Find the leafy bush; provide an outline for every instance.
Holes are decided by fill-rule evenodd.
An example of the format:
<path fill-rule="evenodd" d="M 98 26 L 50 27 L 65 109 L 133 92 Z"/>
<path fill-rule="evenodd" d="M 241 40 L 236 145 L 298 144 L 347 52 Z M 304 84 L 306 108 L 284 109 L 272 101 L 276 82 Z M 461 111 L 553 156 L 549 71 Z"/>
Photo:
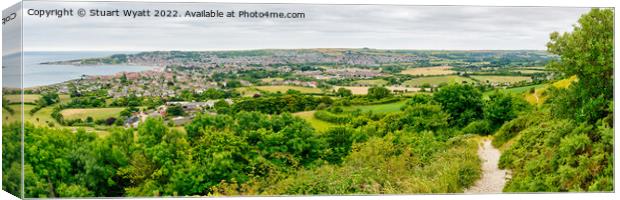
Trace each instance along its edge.
<path fill-rule="evenodd" d="M 377 100 L 392 96 L 390 90 L 384 87 L 383 87 L 374 86 L 370 88 L 369 87 L 367 96 L 368 98 Z"/>
<path fill-rule="evenodd" d="M 425 104 L 435 104 L 435 103 L 432 96 L 428 94 L 420 93 L 422 94 L 416 94 L 409 99 L 406 103 L 406 105 Z"/>
<path fill-rule="evenodd" d="M 262 113 L 271 114 L 279 114 L 285 112 L 297 112 L 301 111 L 314 110 L 318 105 L 322 103 L 327 105 L 327 106 L 331 105 L 331 101 L 316 97 L 305 95 L 294 95 L 289 94 L 287 95 L 282 95 L 262 97 L 245 99 L 232 105 L 232 109 L 234 113 L 242 111 L 257 111 Z"/>
<path fill-rule="evenodd" d="M 400 136 L 388 135 L 384 138 L 372 138 L 367 142 L 354 145 L 353 150 L 345 159 L 341 165 L 324 165 L 315 169 L 302 170 L 273 185 L 261 194 L 395 194 L 427 193 L 446 193 L 461 192 L 480 177 L 479 160 L 476 153 L 477 143 L 471 140 L 465 140 L 454 146 L 446 146 L 433 140 L 432 133 L 429 140 L 419 140 L 416 133 L 404 133 Z M 433 146 L 438 149 L 425 156 L 430 159 L 422 159 L 415 149 L 422 149 L 428 147 L 422 144 Z M 418 144 L 410 143 L 415 141 L 427 141 Z"/>
<path fill-rule="evenodd" d="M 412 106 L 406 107 L 404 111 L 400 113 L 391 113 L 384 117 L 381 121 L 385 126 L 388 131 L 404 130 L 419 131 L 429 130 L 432 131 L 436 131 L 443 128 L 447 128 L 448 124 L 449 115 L 443 111 L 439 105 L 423 104 L 416 104 Z"/>
<path fill-rule="evenodd" d="M 584 123 L 576 125 L 571 120 L 553 120 L 535 125 L 521 131 L 521 135 L 517 142 L 505 151 L 501 157 L 499 165 L 503 168 L 509 168 L 513 170 L 513 178 L 509 181 L 504 189 L 506 191 L 551 191 L 555 192 L 572 191 L 613 191 L 613 172 L 613 150 L 613 129 L 606 126 L 593 127 Z"/>
<path fill-rule="evenodd" d="M 529 104 L 522 98 L 516 97 L 509 93 L 496 91 L 489 96 L 489 100 L 485 101 L 485 105 L 483 109 L 484 113 L 484 118 L 490 122 L 490 126 L 494 128 L 501 126 L 505 122 L 515 118 L 521 112 L 529 108 Z"/>
<path fill-rule="evenodd" d="M 450 124 L 460 127 L 462 127 L 473 121 L 483 118 L 483 106 L 482 93 L 477 89 L 470 85 L 456 84 L 452 84 L 440 88 L 440 90 L 433 95 L 433 99 L 441 105 L 444 111 L 450 113 Z"/>
<path fill-rule="evenodd" d="M 520 133 L 523 130 L 533 125 L 537 124 L 538 121 L 543 121 L 547 119 L 542 114 L 538 113 L 532 113 L 529 115 L 523 115 L 506 123 L 494 134 L 494 138 L 491 144 L 496 147 L 500 147 Z"/>
<path fill-rule="evenodd" d="M 491 124 L 489 121 L 485 120 L 480 120 L 472 122 L 462 129 L 462 132 L 465 134 L 472 134 L 487 135 L 492 134 L 494 130 L 491 126 Z"/>
<path fill-rule="evenodd" d="M 339 127 L 334 127 L 327 130 L 321 137 L 326 141 L 327 148 L 326 154 L 324 157 L 325 160 L 331 163 L 336 164 L 340 163 L 344 157 L 350 153 L 352 145 L 356 142 L 362 142 L 368 139 L 368 136 L 358 132 L 351 128 L 344 126 Z"/>
<path fill-rule="evenodd" d="M 330 113 L 330 112 L 319 110 L 314 113 L 314 117 L 320 120 L 337 124 L 345 124 L 351 122 L 351 117 L 346 115 L 339 115 Z"/>

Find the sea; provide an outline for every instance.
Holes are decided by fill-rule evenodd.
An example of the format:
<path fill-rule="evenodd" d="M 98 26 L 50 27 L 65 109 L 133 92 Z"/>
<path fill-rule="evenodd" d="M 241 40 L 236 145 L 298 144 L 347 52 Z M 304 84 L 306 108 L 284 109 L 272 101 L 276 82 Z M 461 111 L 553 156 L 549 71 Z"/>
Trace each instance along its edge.
<path fill-rule="evenodd" d="M 130 54 L 139 52 L 109 52 L 111 51 L 99 52 L 90 51 L 84 52 L 79 52 L 24 52 L 23 61 L 23 87 L 26 88 L 50 85 L 80 78 L 84 75 L 112 75 L 121 72 L 136 72 L 154 69 L 156 67 L 150 66 L 122 65 L 94 65 L 90 66 L 86 65 L 77 66 L 73 65 L 44 65 L 40 63 L 46 62 L 61 61 L 79 59 L 105 57 L 117 54 Z M 19 54 L 12 54 L 10 55 L 3 55 L 2 81 L 3 87 L 16 88 L 20 86 Z"/>

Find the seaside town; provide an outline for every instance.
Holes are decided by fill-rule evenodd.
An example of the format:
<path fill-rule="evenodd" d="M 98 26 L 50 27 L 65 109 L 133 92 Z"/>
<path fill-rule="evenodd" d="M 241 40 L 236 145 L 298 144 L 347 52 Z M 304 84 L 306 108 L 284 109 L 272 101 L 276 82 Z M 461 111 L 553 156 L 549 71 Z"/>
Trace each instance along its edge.
<path fill-rule="evenodd" d="M 223 99 L 229 106 L 248 97 L 257 97 L 270 93 L 285 93 L 291 90 L 314 96 L 336 95 L 339 89 L 348 90 L 354 95 L 366 95 L 371 87 L 385 87 L 393 94 L 409 95 L 420 92 L 431 92 L 436 88 L 451 83 L 467 83 L 489 88 L 526 86 L 539 83 L 553 78 L 553 74 L 537 66 L 553 57 L 542 52 L 534 51 L 459 52 L 441 51 L 407 51 L 363 49 L 304 49 L 302 50 L 266 50 L 207 52 L 146 52 L 134 54 L 118 54 L 101 58 L 91 58 L 41 63 L 47 65 L 63 64 L 92 66 L 115 64 L 154 66 L 149 70 L 137 72 L 122 72 L 110 75 L 87 76 L 57 84 L 29 89 L 29 93 L 39 94 L 53 91 L 61 95 L 76 97 L 95 94 L 101 98 L 114 102 L 118 99 L 136 98 L 143 99 L 157 99 L 160 105 L 146 109 L 132 109 L 132 114 L 122 117 L 124 126 L 135 127 L 150 116 L 167 117 L 166 109 L 171 105 L 181 105 L 184 115 L 168 117 L 172 124 L 180 126 L 190 121 L 198 113 L 209 110 L 215 114 L 214 104 Z M 108 103 L 105 107 L 116 106 L 121 104 Z M 498 61 L 514 59 L 514 61 L 502 63 Z M 212 93 L 225 93 L 225 95 L 213 96 Z"/>
<path fill-rule="evenodd" d="M 168 197 L 264 196 L 286 195 L 368 195 L 530 192 L 614 192 L 614 90 L 613 35 L 614 9 L 580 8 L 568 13 L 582 17 L 569 25 L 565 20 L 550 22 L 548 13 L 560 8 L 540 8 L 544 13 L 532 13 L 533 8 L 489 8 L 463 9 L 440 19 L 453 21 L 456 15 L 478 24 L 480 18 L 470 18 L 470 14 L 485 15 L 485 24 L 493 9 L 511 19 L 511 24 L 498 23 L 493 26 L 513 26 L 543 39 L 532 46 L 546 46 L 547 50 L 414 50 L 358 48 L 276 49 L 204 51 L 91 52 L 30 52 L 7 57 L 21 62 L 3 64 L 3 81 L 2 110 L 3 190 L 23 198 Z M 480 29 L 473 34 L 483 38 L 505 30 Z M 561 33 L 544 23 L 562 23 L 573 31 Z M 549 32 L 531 31 L 527 24 L 545 27 Z M 24 73 L 21 77 L 13 78 L 10 70 Z M 366 44 L 368 37 L 355 38 L 359 44 Z M 447 37 L 440 42 L 451 42 L 455 37 Z M 469 37 L 461 41 L 465 44 L 475 40 Z M 394 41 L 413 42 L 397 37 Z M 398 14 L 384 20 L 392 22 Z M 478 49 L 474 44 L 464 49 Z M 463 30 L 463 36 L 474 32 Z M 509 45 L 504 48 L 522 49 Z"/>

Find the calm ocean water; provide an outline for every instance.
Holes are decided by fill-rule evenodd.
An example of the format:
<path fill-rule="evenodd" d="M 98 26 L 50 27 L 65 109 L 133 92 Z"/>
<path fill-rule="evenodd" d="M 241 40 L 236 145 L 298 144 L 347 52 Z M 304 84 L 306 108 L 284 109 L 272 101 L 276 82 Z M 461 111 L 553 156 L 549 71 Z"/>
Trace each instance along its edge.
<path fill-rule="evenodd" d="M 111 75 L 120 72 L 135 72 L 148 70 L 154 68 L 149 66 L 117 65 L 78 66 L 68 65 L 44 65 L 38 64 L 44 62 L 70 60 L 77 59 L 103 57 L 121 53 L 137 53 L 135 52 L 24 52 L 23 87 L 28 87 L 43 86 L 62 82 L 79 78 L 83 75 Z M 3 87 L 19 87 L 19 71 L 17 67 L 19 62 L 18 56 L 14 55 L 3 56 Z"/>

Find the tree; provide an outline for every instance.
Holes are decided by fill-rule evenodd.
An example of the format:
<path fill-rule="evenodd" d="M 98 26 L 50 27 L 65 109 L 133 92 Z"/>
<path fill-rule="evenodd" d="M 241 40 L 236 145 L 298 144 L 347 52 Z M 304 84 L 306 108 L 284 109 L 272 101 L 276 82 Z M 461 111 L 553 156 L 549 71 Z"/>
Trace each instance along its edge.
<path fill-rule="evenodd" d="M 133 114 L 134 113 L 139 111 L 137 107 L 129 107 L 125 108 L 125 109 L 121 111 L 119 115 L 122 116 L 127 117 L 131 117 Z"/>
<path fill-rule="evenodd" d="M 485 102 L 484 111 L 484 117 L 491 123 L 492 127 L 496 128 L 504 124 L 504 122 L 511 120 L 517 117 L 518 113 L 526 108 L 527 108 L 528 104 L 522 98 L 518 98 L 513 96 L 509 93 L 496 91 L 488 97 L 490 98 Z"/>
<path fill-rule="evenodd" d="M 146 106 L 147 109 L 154 109 L 159 106 L 164 104 L 162 103 L 164 103 L 161 97 L 152 97 L 148 98 L 145 98 L 143 101 L 143 105 Z"/>
<path fill-rule="evenodd" d="M 450 123 L 457 126 L 462 127 L 478 119 L 482 118 L 483 114 L 483 106 L 482 93 L 477 89 L 470 85 L 454 84 L 453 84 L 439 88 L 441 89 L 433 95 L 433 99 L 441 105 L 444 111 L 448 112 L 450 115 Z"/>
<path fill-rule="evenodd" d="M 335 127 L 329 129 L 322 135 L 327 143 L 329 148 L 328 155 L 326 155 L 324 159 L 331 163 L 336 164 L 341 163 L 342 159 L 351 152 L 351 148 L 354 142 L 358 142 L 354 136 L 356 136 L 356 132 L 355 129 L 345 126 L 341 126 Z M 366 139 L 365 137 L 360 139 Z"/>
<path fill-rule="evenodd" d="M 188 166 L 193 166 L 190 162 L 190 147 L 187 139 L 187 135 L 176 130 L 169 129 L 161 118 L 148 118 L 145 122 L 140 124 L 138 128 L 138 133 L 137 144 L 131 146 L 134 150 L 131 155 L 128 166 L 122 169 L 120 173 L 125 178 L 129 179 L 132 185 L 126 188 L 127 194 L 133 196 L 172 195 L 179 191 L 173 178 L 181 176 L 182 173 L 186 173 Z M 180 195 L 186 194 L 184 190 Z"/>
<path fill-rule="evenodd" d="M 223 114 L 228 113 L 230 110 L 230 105 L 224 100 L 219 100 L 221 101 L 217 101 L 214 105 L 214 109 L 218 112 L 216 113 Z"/>
<path fill-rule="evenodd" d="M 94 121 L 93 117 L 92 116 L 88 116 L 85 121 L 87 123 L 93 123 Z"/>
<path fill-rule="evenodd" d="M 60 99 L 58 93 L 54 92 L 45 92 L 47 93 L 42 93 L 41 96 L 37 101 L 38 106 L 43 107 L 59 102 Z"/>
<path fill-rule="evenodd" d="M 568 76 L 577 75 L 578 81 L 572 84 L 567 99 L 574 99 L 574 104 L 569 107 L 563 107 L 559 109 L 567 109 L 566 113 L 572 113 L 572 117 L 580 121 L 587 121 L 594 124 L 598 119 L 608 115 L 610 111 L 603 108 L 607 105 L 606 101 L 610 101 L 613 97 L 613 71 L 614 37 L 614 13 L 612 9 L 596 9 L 596 8 L 581 17 L 572 32 L 562 34 L 555 32 L 550 35 L 550 41 L 547 45 L 549 52 L 560 56 L 560 60 L 552 62 L 547 66 L 563 73 Z"/>
<path fill-rule="evenodd" d="M 205 99 L 220 99 L 225 97 L 225 92 L 214 88 L 209 88 L 201 94 L 202 98 Z"/>
<path fill-rule="evenodd" d="M 410 105 L 409 106 L 417 104 L 433 104 L 437 102 L 433 102 L 433 98 L 431 95 L 427 94 L 420 93 L 413 96 L 406 102 L 406 105 Z"/>
<path fill-rule="evenodd" d="M 405 129 L 416 131 L 424 131 L 428 130 L 432 131 L 436 131 L 443 128 L 446 128 L 448 125 L 447 120 L 448 122 L 449 115 L 442 110 L 441 106 L 434 104 L 414 104 L 406 107 L 402 113 L 392 113 L 393 117 L 387 117 L 382 120 L 387 126 L 389 131 L 393 131 Z"/>
<path fill-rule="evenodd" d="M 8 113 L 12 115 L 15 112 L 14 109 L 13 109 L 9 106 L 10 102 L 7 99 L 3 98 L 2 99 L 2 108 L 8 112 Z"/>
<path fill-rule="evenodd" d="M 241 82 L 238 80 L 230 80 L 226 82 L 226 88 L 237 88 L 242 86 Z"/>
<path fill-rule="evenodd" d="M 337 90 L 336 95 L 340 97 L 348 97 L 352 96 L 352 91 L 348 89 L 342 87 Z"/>
<path fill-rule="evenodd" d="M 174 105 L 169 105 L 167 109 L 166 108 L 166 113 L 171 116 L 180 116 L 184 115 L 184 111 L 182 106 L 177 104 L 172 104 Z"/>
<path fill-rule="evenodd" d="M 127 85 L 129 82 L 127 77 L 125 73 L 124 72 L 120 78 L 120 83 L 124 85 Z"/>
<path fill-rule="evenodd" d="M 385 98 L 391 96 L 390 90 L 384 87 L 381 87 L 375 86 L 368 89 L 368 98 L 375 99 L 380 99 Z"/>
<path fill-rule="evenodd" d="M 613 143 L 614 131 L 612 126 L 613 112 L 613 26 L 614 15 L 612 9 L 593 9 L 579 19 L 579 24 L 574 26 L 573 32 L 561 34 L 555 32 L 551 34 L 551 40 L 548 44 L 548 51 L 560 56 L 559 61 L 552 62 L 546 67 L 554 69 L 568 76 L 575 76 L 579 79 L 566 89 L 551 87 L 545 90 L 549 97 L 545 102 L 540 114 L 535 112 L 522 115 L 502 126 L 496 134 L 495 146 L 503 145 L 518 134 L 519 138 L 501 153 L 499 168 L 510 168 L 513 173 L 512 179 L 504 186 L 504 191 L 512 192 L 531 191 L 547 191 L 551 192 L 564 191 L 612 191 L 614 183 L 613 177 L 614 159 Z"/>

